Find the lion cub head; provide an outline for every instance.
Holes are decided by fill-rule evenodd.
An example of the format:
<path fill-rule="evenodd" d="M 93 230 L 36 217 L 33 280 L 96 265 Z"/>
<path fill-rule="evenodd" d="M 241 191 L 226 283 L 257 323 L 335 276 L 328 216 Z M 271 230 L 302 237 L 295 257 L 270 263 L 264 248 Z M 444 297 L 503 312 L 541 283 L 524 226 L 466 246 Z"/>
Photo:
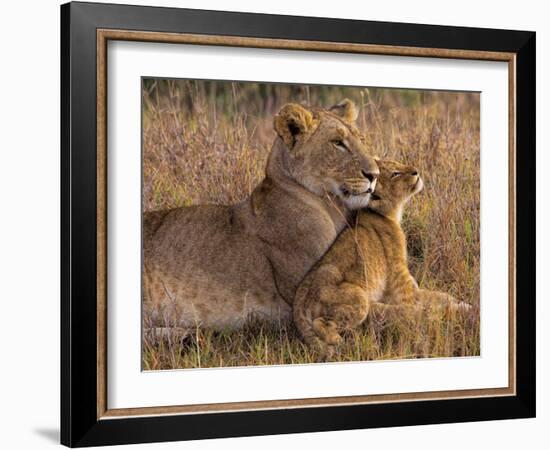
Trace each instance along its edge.
<path fill-rule="evenodd" d="M 378 174 L 377 164 L 369 154 L 354 123 L 357 117 L 357 111 L 353 102 L 347 99 L 329 109 L 314 109 L 291 103 L 284 106 L 274 118 L 274 128 L 285 146 L 287 154 L 286 163 L 287 169 L 293 179 L 314 194 L 321 196 L 331 194 L 339 197 L 349 209 L 360 209 L 366 206 L 375 187 Z"/>
<path fill-rule="evenodd" d="M 368 209 L 400 222 L 401 220 L 403 208 L 410 198 L 419 192 L 423 189 L 423 182 L 418 171 L 415 167 L 407 165 L 391 160 L 376 160 L 380 172 L 377 185 L 374 193 L 372 194 Z"/>

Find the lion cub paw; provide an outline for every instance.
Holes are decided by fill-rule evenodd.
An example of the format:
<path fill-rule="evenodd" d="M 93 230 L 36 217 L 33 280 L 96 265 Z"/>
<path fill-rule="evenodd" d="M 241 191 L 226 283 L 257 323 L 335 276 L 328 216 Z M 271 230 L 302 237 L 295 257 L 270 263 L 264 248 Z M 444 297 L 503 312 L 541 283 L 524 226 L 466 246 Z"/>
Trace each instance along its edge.
<path fill-rule="evenodd" d="M 324 345 L 322 350 L 318 352 L 318 355 L 317 362 L 330 362 L 333 358 L 336 352 L 336 350 L 335 346 L 331 345 Z"/>
<path fill-rule="evenodd" d="M 332 346 L 337 345 L 342 341 L 342 338 L 338 332 L 337 326 L 335 322 L 329 319 L 322 317 L 313 320 L 313 328 L 318 337 L 325 343 Z"/>
<path fill-rule="evenodd" d="M 317 362 L 326 362 L 331 360 L 335 353 L 336 346 L 341 343 L 343 339 L 338 332 L 337 326 L 335 322 L 326 318 L 322 317 L 314 320 L 313 323 L 313 327 L 318 339 L 317 353 L 318 355 Z"/>

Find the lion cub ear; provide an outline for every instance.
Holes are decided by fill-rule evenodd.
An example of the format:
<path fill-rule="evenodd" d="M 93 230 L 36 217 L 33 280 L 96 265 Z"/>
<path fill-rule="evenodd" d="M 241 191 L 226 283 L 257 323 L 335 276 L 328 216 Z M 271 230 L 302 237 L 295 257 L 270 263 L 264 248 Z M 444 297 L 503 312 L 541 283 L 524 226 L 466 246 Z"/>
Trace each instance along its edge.
<path fill-rule="evenodd" d="M 311 112 L 302 106 L 294 103 L 289 103 L 282 107 L 278 114 L 274 117 L 274 126 L 275 130 L 289 149 L 292 149 L 295 145 L 298 137 L 312 128 L 313 124 L 313 116 Z"/>
<path fill-rule="evenodd" d="M 346 121 L 350 123 L 355 122 L 358 116 L 358 111 L 355 104 L 351 100 L 346 98 L 337 104 L 332 107 L 328 110 L 339 116 Z"/>

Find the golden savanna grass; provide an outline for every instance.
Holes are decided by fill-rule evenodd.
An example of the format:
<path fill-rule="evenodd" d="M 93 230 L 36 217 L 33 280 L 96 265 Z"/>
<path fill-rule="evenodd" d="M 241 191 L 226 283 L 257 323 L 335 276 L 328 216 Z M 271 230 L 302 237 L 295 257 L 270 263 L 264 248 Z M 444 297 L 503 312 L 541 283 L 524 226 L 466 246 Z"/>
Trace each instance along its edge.
<path fill-rule="evenodd" d="M 374 313 L 361 328 L 347 334 L 336 358 L 341 361 L 479 355 L 479 257 L 480 253 L 479 232 L 479 149 L 479 94 L 388 89 L 266 84 L 262 83 L 145 79 L 143 83 L 143 211 L 209 203 L 228 204 L 242 201 L 263 178 L 267 157 L 275 137 L 272 123 L 273 117 L 283 104 L 291 102 L 327 107 L 348 96 L 360 107 L 358 124 L 373 155 L 392 158 L 418 166 L 425 183 L 425 190 L 413 199 L 406 209 L 402 224 L 408 236 L 409 266 L 420 287 L 445 291 L 475 307 L 468 313 L 456 316 L 429 311 L 409 317 Z M 317 356 L 304 346 L 292 324 L 272 325 L 252 320 L 242 331 L 197 329 L 184 339 L 152 340 L 144 334 L 142 361 L 145 370 L 204 367 L 281 364 L 314 362 Z"/>

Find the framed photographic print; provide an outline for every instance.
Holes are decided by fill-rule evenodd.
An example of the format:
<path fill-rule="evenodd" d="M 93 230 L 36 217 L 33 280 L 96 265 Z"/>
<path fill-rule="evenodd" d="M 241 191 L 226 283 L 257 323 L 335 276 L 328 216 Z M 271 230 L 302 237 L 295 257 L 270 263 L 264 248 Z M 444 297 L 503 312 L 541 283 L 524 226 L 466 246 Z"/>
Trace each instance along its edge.
<path fill-rule="evenodd" d="M 61 441 L 70 447 L 531 417 L 535 414 L 535 33 L 529 32 L 69 2 L 61 7 L 62 214 Z"/>

